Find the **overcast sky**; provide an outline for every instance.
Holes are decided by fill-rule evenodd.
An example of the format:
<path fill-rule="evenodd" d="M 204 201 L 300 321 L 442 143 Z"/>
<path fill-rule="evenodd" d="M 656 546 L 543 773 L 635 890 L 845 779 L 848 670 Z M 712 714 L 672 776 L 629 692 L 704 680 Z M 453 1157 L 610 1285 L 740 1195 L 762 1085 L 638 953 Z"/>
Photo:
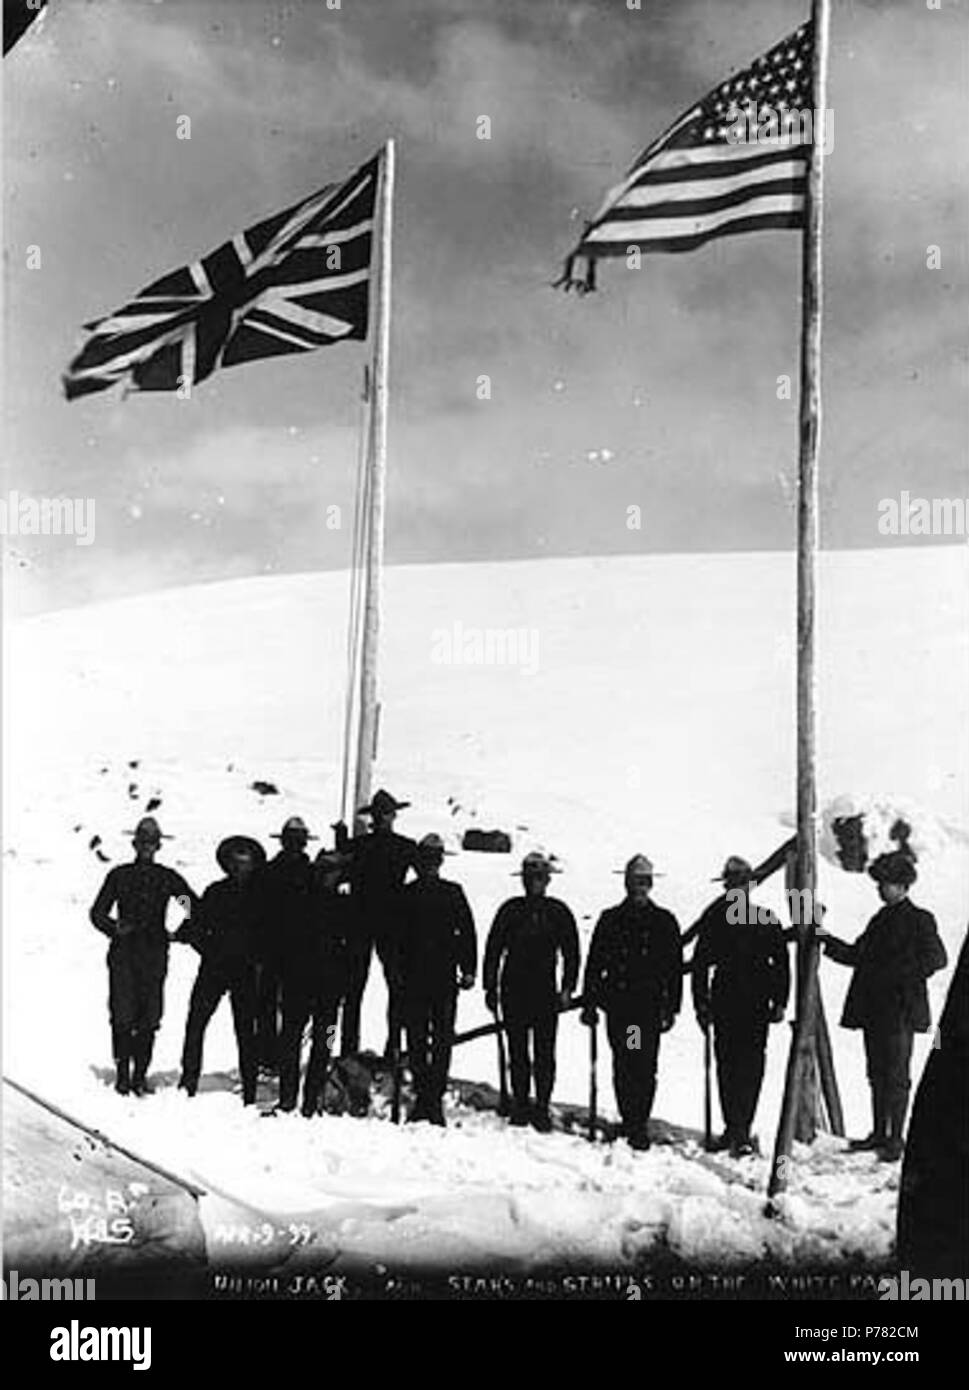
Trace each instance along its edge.
<path fill-rule="evenodd" d="M 727 239 L 687 256 L 650 256 L 639 273 L 605 265 L 598 294 L 581 299 L 548 288 L 579 226 L 636 155 L 674 116 L 805 19 L 807 0 L 645 0 L 638 12 L 615 0 L 348 0 L 336 12 L 321 0 L 51 0 L 50 10 L 3 63 L 6 327 L 4 497 L 11 491 L 96 499 L 96 544 L 80 548 L 64 538 L 14 542 L 4 570 L 21 607 L 55 606 L 204 579 L 339 566 L 347 562 L 363 345 L 352 344 L 219 372 L 186 400 L 109 392 L 67 405 L 58 382 L 86 321 L 119 305 L 147 283 L 362 163 L 389 134 L 399 141 L 387 558 L 401 562 L 642 551 L 788 548 L 792 544 L 797 405 L 777 399 L 777 376 L 797 369 L 799 235 L 786 231 Z M 827 546 L 879 546 L 877 502 L 906 488 L 918 496 L 966 497 L 965 0 L 931 10 L 919 0 L 835 1 L 830 86 L 835 146 L 828 164 L 823 535 Z M 325 528 L 326 508 L 344 505 L 343 530 Z M 643 531 L 626 529 L 627 507 L 642 507 Z M 491 376 L 492 400 L 475 398 L 479 375 Z M 476 139 L 478 116 L 491 116 L 492 140 Z M 176 138 L 178 116 L 191 117 L 191 140 Z M 930 245 L 941 247 L 942 269 L 926 269 Z M 41 269 L 27 269 L 27 247 L 41 248 Z"/>

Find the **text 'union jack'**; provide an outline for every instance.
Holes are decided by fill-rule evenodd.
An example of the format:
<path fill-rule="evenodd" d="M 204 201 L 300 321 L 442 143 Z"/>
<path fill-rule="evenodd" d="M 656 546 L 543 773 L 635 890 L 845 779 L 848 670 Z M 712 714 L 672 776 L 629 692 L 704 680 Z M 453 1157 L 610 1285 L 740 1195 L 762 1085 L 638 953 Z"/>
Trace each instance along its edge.
<path fill-rule="evenodd" d="M 371 160 L 342 185 L 331 185 L 298 204 L 237 235 L 204 258 L 162 277 L 113 314 L 84 326 L 91 336 L 62 378 L 68 400 L 126 381 L 132 389 L 169 391 L 205 380 L 215 369 L 270 356 L 307 351 L 339 341 L 366 338 L 378 159 Z"/>

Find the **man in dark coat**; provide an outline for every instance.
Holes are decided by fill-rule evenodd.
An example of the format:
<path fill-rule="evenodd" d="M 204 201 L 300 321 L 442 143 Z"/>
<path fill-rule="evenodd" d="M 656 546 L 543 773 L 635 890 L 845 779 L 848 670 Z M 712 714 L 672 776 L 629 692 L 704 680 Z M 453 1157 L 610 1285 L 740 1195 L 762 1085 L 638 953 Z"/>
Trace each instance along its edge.
<path fill-rule="evenodd" d="M 484 963 L 483 982 L 488 1010 L 497 1015 L 499 1005 L 508 1040 L 512 1096 L 511 1124 L 520 1125 L 531 1123 L 540 1133 L 551 1130 L 549 1107 L 555 1079 L 555 1055 L 559 1009 L 567 1006 L 576 987 L 580 956 L 579 938 L 573 914 L 564 902 L 546 895 L 554 866 L 542 853 L 526 854 L 520 870 L 525 895 L 509 899 L 498 910 L 488 937 Z M 533 1112 L 529 1101 L 534 1076 L 535 1103 Z"/>
<path fill-rule="evenodd" d="M 651 902 L 654 868 L 646 855 L 636 854 L 624 868 L 626 896 L 621 903 L 602 912 L 592 938 L 585 972 L 583 1022 L 595 1027 L 598 1009 L 604 1009 L 613 1060 L 614 1089 L 626 1137 L 634 1149 L 649 1149 L 649 1123 L 657 1081 L 657 1066 L 661 1033 L 671 1029 L 682 1002 L 682 952 L 679 926 L 673 914 Z"/>
<path fill-rule="evenodd" d="M 313 865 L 314 881 L 309 928 L 301 938 L 293 940 L 283 968 L 283 1026 L 281 1050 L 279 1107 L 283 1112 L 295 1109 L 298 1095 L 303 1034 L 308 1023 L 311 1028 L 311 1047 L 304 1081 L 301 1113 L 308 1118 L 322 1111 L 329 1058 L 335 1039 L 338 1012 L 347 988 L 347 946 L 352 927 L 350 898 L 338 890 L 349 865 L 348 857 L 336 851 L 323 851 Z"/>
<path fill-rule="evenodd" d="M 754 904 L 749 896 L 754 873 L 749 863 L 738 856 L 729 857 L 719 880 L 727 891 L 706 908 L 697 923 L 698 941 L 692 963 L 692 996 L 697 1020 L 704 1033 L 713 1024 L 718 1086 L 726 1132 L 714 1147 L 729 1148 L 732 1156 L 742 1157 L 756 1150 L 750 1132 L 762 1084 L 769 1024 L 782 1021 L 790 992 L 790 970 L 783 928 L 773 913 Z"/>
<path fill-rule="evenodd" d="M 963 942 L 940 1022 L 938 1034 L 916 1093 L 901 1174 L 897 1226 L 897 1259 L 900 1266 L 924 1278 L 964 1278 L 969 1267 L 969 936 Z"/>
<path fill-rule="evenodd" d="M 852 1142 L 853 1149 L 876 1150 L 885 1161 L 896 1161 L 902 1156 L 904 1127 L 910 1087 L 910 1068 L 914 1033 L 929 1030 L 930 1018 L 926 979 L 946 964 L 947 957 L 932 914 L 915 906 L 907 895 L 917 876 L 911 852 L 897 851 L 880 856 L 868 869 L 884 905 L 854 943 L 847 943 L 819 930 L 818 937 L 828 955 L 839 963 L 855 967 L 841 1021 L 843 1027 L 863 1030 L 868 1078 L 872 1094 L 873 1130 L 867 1138 Z"/>
<path fill-rule="evenodd" d="M 254 888 L 255 875 L 266 861 L 262 845 L 247 836 L 235 835 L 221 841 L 215 857 L 225 876 L 206 887 L 196 914 L 176 934 L 176 939 L 190 943 L 202 957 L 191 994 L 182 1055 L 180 1086 L 190 1097 L 196 1094 L 202 1063 L 204 1036 L 208 1025 L 225 993 L 229 994 L 238 1053 L 243 1105 L 255 1103 L 258 1064 L 256 1031 L 257 985 L 255 954 L 258 902 Z"/>
<path fill-rule="evenodd" d="M 258 976 L 257 1048 L 259 1063 L 269 1070 L 278 1070 L 280 1057 L 282 996 L 285 966 L 294 955 L 299 959 L 312 928 L 312 899 L 314 879 L 312 864 L 306 851 L 309 840 L 314 839 L 301 817 L 288 818 L 278 835 L 281 849 L 258 874 L 255 885 L 258 902 L 256 940 Z"/>
<path fill-rule="evenodd" d="M 418 878 L 402 890 L 403 941 L 402 946 L 403 1011 L 407 1030 L 408 1058 L 417 1094 L 416 1104 L 409 1117 L 411 1121 L 425 1120 L 443 1127 L 443 1097 L 449 1072 L 458 990 L 472 988 L 477 968 L 477 941 L 472 913 L 462 886 L 439 876 L 446 850 L 440 835 L 428 834 L 418 844 Z"/>
<path fill-rule="evenodd" d="M 164 837 L 156 820 L 151 816 L 141 819 L 133 833 L 134 862 L 111 868 L 90 910 L 90 921 L 111 940 L 107 955 L 109 978 L 109 1007 L 116 1072 L 115 1089 L 121 1094 L 150 1092 L 147 1077 L 155 1036 L 161 1021 L 170 939 L 165 922 L 168 906 L 174 899 L 190 918 L 199 905 L 197 896 L 178 872 L 154 861 Z"/>
<path fill-rule="evenodd" d="M 360 1012 L 374 947 L 383 969 L 388 994 L 385 1057 L 391 1059 L 399 1054 L 402 1028 L 401 1005 L 401 893 L 409 870 L 417 871 L 417 847 L 415 841 L 394 832 L 396 814 L 410 804 L 398 801 L 383 788 L 357 814 L 371 817 L 372 827 L 370 833 L 349 839 L 344 825 L 337 825 L 337 849 L 351 855 L 349 874 L 355 921 L 349 960 L 350 977 L 343 1019 L 341 1050 L 345 1056 L 360 1051 Z"/>

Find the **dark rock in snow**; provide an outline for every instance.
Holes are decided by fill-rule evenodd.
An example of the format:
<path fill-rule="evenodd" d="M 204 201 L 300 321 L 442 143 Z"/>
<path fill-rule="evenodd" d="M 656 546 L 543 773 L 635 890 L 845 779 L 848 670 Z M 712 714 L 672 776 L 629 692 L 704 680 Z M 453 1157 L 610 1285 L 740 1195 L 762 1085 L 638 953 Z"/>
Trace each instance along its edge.
<path fill-rule="evenodd" d="M 463 849 L 473 851 L 492 853 L 510 853 L 512 846 L 511 838 L 506 832 L 499 830 L 486 831 L 475 828 L 471 828 L 464 833 L 461 843 Z"/>

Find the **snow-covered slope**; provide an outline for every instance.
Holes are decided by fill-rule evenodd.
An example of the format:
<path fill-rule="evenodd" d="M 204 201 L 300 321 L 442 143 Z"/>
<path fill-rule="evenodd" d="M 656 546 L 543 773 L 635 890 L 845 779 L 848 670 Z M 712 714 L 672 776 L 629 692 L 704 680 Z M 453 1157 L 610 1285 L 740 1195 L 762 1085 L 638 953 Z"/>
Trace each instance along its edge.
<path fill-rule="evenodd" d="M 714 892 L 710 880 L 731 851 L 760 859 L 788 835 L 793 797 L 793 556 L 760 554 L 596 559 L 390 569 L 386 577 L 379 782 L 415 803 L 400 828 L 415 835 L 434 829 L 455 840 L 470 825 L 506 827 L 515 837 L 514 857 L 460 854 L 447 869 L 468 886 L 482 936 L 499 901 L 517 888 L 510 875 L 520 853 L 537 846 L 554 851 L 566 866 L 554 889 L 572 905 L 586 938 L 598 911 L 621 895 L 614 869 L 642 849 L 665 871 L 655 894 L 687 926 Z M 163 1146 L 169 1162 L 219 1173 L 226 1184 L 254 1190 L 278 1161 L 288 1202 L 301 1207 L 324 1201 L 327 1145 L 336 1166 L 357 1163 L 359 1123 L 323 1120 L 304 1141 L 286 1121 L 258 1132 L 259 1164 L 248 1164 L 246 1146 L 220 1144 L 229 1123 L 223 1096 L 198 1097 L 191 1118 L 172 1125 L 174 1097 L 126 1103 L 106 1092 L 92 1069 L 110 1064 L 103 948 L 85 914 L 108 863 L 128 857 L 127 829 L 156 797 L 168 856 L 198 888 L 217 875 L 212 852 L 221 835 L 242 830 L 265 837 L 294 812 L 325 836 L 339 810 L 347 577 L 328 574 L 236 581 L 33 618 L 8 632 L 5 679 L 5 1070 L 116 1134 Z M 935 851 L 923 861 L 916 898 L 936 912 L 952 957 L 969 914 L 965 829 L 969 822 L 969 592 L 966 548 L 824 554 L 821 561 L 820 768 L 822 802 L 845 793 L 903 799 L 922 810 Z M 599 1187 L 568 1137 L 498 1136 L 467 1116 L 461 1136 L 371 1135 L 365 1194 L 435 1192 L 520 1184 L 539 1201 L 557 1145 L 567 1188 Z M 701 1117 L 700 1036 L 688 1008 L 662 1046 L 657 1115 L 695 1126 Z M 825 864 L 821 886 L 834 930 L 852 937 L 878 904 L 870 881 Z M 195 957 L 175 947 L 155 1067 L 175 1070 Z M 860 1039 L 831 1028 L 850 1126 L 868 1122 Z M 574 1016 L 562 1025 L 557 1098 L 581 1101 L 587 1091 L 586 1036 Z M 519 664 L 448 663 L 457 639 L 472 657 L 477 633 L 520 631 Z M 758 1128 L 768 1141 L 776 1120 L 788 1030 L 774 1029 Z M 494 1079 L 493 1043 L 482 1041 L 455 1054 L 457 1075 Z M 229 1019 L 219 1014 L 207 1040 L 206 1068 L 233 1065 Z M 382 991 L 375 971 L 366 1005 L 366 1040 L 381 1043 Z M 822 986 L 835 1025 L 848 973 L 825 963 Z M 644 1164 L 688 1164 L 681 1156 L 650 1154 L 618 1165 L 635 1193 Z M 884 1202 L 870 1228 L 875 1252 L 889 1240 L 891 1197 L 881 1175 Z M 461 1027 L 485 1019 L 479 992 L 461 1000 Z M 937 1013 L 949 972 L 930 986 Z M 251 790 L 256 779 L 276 784 L 277 797 Z M 778 883 L 761 897 L 780 908 Z M 612 1100 L 604 1064 L 601 1085 L 607 1109 Z"/>

